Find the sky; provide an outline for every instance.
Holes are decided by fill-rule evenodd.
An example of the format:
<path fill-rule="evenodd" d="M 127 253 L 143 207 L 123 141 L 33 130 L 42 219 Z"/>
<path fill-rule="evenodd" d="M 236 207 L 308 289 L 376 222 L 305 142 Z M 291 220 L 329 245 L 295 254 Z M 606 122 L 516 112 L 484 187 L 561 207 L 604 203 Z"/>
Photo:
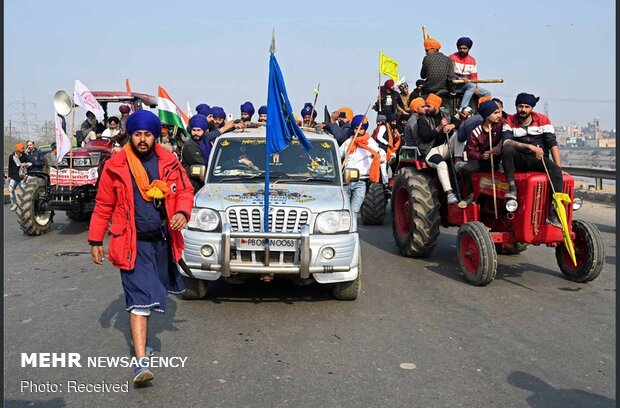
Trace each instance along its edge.
<path fill-rule="evenodd" d="M 535 110 L 542 112 L 546 101 L 550 118 L 556 127 L 573 123 L 584 126 L 598 116 L 603 129 L 615 128 L 616 110 L 615 2 L 611 0 L 583 1 L 568 0 L 495 2 L 472 0 L 465 2 L 369 1 L 341 2 L 317 0 L 310 2 L 237 1 L 233 2 L 181 1 L 68 1 L 8 0 L 4 2 L 4 120 L 20 120 L 23 108 L 15 103 L 25 100 L 28 111 L 36 115 L 36 121 L 53 120 L 52 96 L 60 88 L 72 94 L 75 78 L 93 90 L 124 90 L 127 77 L 134 91 L 155 94 L 161 85 L 181 107 L 202 103 L 221 106 L 238 119 L 240 105 L 248 99 L 257 108 L 266 103 L 270 40 L 275 29 L 276 55 L 284 76 L 290 100 L 297 115 L 305 103 L 314 101 L 313 90 L 321 83 L 317 105 L 321 121 L 324 104 L 332 111 L 345 105 L 362 114 L 375 99 L 379 81 L 378 56 L 380 51 L 399 62 L 399 73 L 411 84 L 418 79 L 424 52 L 421 26 L 426 25 L 430 36 L 440 41 L 445 55 L 455 52 L 457 38 L 468 35 L 473 41 L 471 53 L 477 60 L 480 79 L 501 78 L 505 83 L 484 85 L 492 94 L 504 101 L 505 109 L 513 114 L 515 95 L 524 91 L 542 97 Z M 77 111 L 76 126 L 84 119 L 84 111 Z"/>

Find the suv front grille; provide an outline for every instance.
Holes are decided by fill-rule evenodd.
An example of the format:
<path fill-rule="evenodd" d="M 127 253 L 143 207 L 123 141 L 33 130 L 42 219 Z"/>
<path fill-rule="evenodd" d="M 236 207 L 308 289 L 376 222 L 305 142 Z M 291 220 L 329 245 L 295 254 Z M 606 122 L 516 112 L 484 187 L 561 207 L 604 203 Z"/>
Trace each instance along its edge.
<path fill-rule="evenodd" d="M 269 228 L 271 232 L 299 232 L 301 226 L 309 223 L 310 213 L 307 209 L 300 208 L 274 207 L 269 216 Z M 233 231 L 252 232 L 259 232 L 263 230 L 263 209 L 256 207 L 230 207 L 226 212 L 227 217 Z"/>

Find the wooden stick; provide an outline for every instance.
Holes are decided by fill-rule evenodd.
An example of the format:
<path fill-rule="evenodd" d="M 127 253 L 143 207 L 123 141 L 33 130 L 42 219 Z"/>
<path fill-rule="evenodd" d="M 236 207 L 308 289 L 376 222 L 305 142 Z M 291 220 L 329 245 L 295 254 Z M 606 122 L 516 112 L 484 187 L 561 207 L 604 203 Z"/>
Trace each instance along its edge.
<path fill-rule="evenodd" d="M 491 165 L 492 186 L 493 192 L 493 197 L 494 211 L 495 219 L 498 219 L 497 196 L 495 182 L 494 169 L 493 150 L 492 139 L 492 124 L 488 131 L 489 135 L 489 143 L 490 147 L 489 149 Z"/>
<path fill-rule="evenodd" d="M 480 79 L 476 80 L 469 80 L 468 83 L 502 83 L 505 81 L 502 79 Z M 459 79 L 454 79 L 456 80 L 452 80 L 452 83 L 457 84 L 462 84 L 467 83 L 463 80 Z"/>
<path fill-rule="evenodd" d="M 351 143 L 349 146 L 354 143 L 362 126 L 367 115 L 368 111 L 372 105 L 373 104 L 369 104 L 366 110 L 361 122 L 356 129 L 352 141 L 351 139 Z M 348 149 L 348 147 L 341 165 L 341 173 L 344 169 L 344 167 L 349 156 Z"/>
<path fill-rule="evenodd" d="M 320 83 L 318 83 L 318 85 L 316 89 L 317 91 L 315 95 L 314 101 L 312 106 L 311 115 L 310 113 L 311 121 L 314 122 L 313 115 L 315 111 L 315 108 L 319 93 L 320 85 Z"/>
<path fill-rule="evenodd" d="M 72 149 L 72 145 L 70 142 L 70 157 L 69 164 L 70 162 L 69 181 L 69 191 L 73 190 L 72 189 L 72 153 L 73 147 Z M 75 117 L 75 108 L 72 108 L 72 117 L 71 136 L 73 137 L 74 133 Z M 76 141 L 77 143 L 77 139 L 76 137 Z"/>
<path fill-rule="evenodd" d="M 430 38 L 430 37 L 427 31 L 427 27 L 426 26 L 422 26 L 423 38 L 423 40 L 427 40 L 426 39 Z"/>

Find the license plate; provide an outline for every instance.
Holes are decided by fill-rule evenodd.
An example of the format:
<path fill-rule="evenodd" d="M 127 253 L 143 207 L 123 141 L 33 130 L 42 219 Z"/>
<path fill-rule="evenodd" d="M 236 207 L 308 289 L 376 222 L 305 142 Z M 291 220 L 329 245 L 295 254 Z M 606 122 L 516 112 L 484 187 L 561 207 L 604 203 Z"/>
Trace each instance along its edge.
<path fill-rule="evenodd" d="M 270 238 L 269 241 L 269 246 L 270 250 L 281 251 L 297 251 L 297 240 L 293 239 L 278 239 Z M 237 249 L 242 250 L 264 250 L 265 243 L 263 238 L 237 238 Z"/>

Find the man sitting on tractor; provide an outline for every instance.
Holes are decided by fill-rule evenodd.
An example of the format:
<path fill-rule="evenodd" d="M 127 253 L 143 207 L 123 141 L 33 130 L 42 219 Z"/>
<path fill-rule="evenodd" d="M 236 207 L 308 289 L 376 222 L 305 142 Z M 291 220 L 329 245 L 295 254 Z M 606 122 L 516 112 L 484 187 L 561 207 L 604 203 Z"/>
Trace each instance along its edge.
<path fill-rule="evenodd" d="M 464 165 L 457 167 L 457 171 L 464 172 L 464 178 L 466 189 L 463 193 L 464 199 L 458 203 L 459 208 L 465 208 L 473 202 L 473 188 L 470 173 L 479 171 L 488 172 L 491 168 L 491 154 L 493 154 L 493 165 L 496 171 L 501 158 L 502 144 L 502 129 L 501 112 L 495 101 L 485 101 L 478 107 L 478 113 L 483 118 L 483 122 L 473 129 L 466 145 L 468 161 Z M 490 133 L 492 136 L 492 151 L 489 141 Z"/>
<path fill-rule="evenodd" d="M 517 113 L 508 117 L 503 124 L 503 140 L 502 158 L 505 175 L 509 185 L 509 191 L 505 194 L 506 198 L 516 199 L 517 190 L 514 178 L 515 171 L 525 171 L 548 172 L 555 192 L 563 192 L 563 179 L 559 149 L 553 127 L 548 117 L 532 110 L 540 98 L 528 93 L 519 93 L 515 102 Z M 557 227 L 562 227 L 555 211 L 550 211 L 547 223 Z M 550 151 L 553 159 L 548 157 Z"/>
<path fill-rule="evenodd" d="M 437 169 L 437 174 L 442 187 L 447 197 L 447 204 L 458 204 L 458 199 L 452 189 L 446 160 L 450 158 L 450 144 L 448 141 L 448 134 L 454 130 L 455 125 L 449 123 L 449 115 L 441 108 L 442 99 L 434 94 L 429 94 L 426 99 L 428 113 L 420 118 L 418 122 L 418 135 L 420 143 L 426 143 L 433 142 L 432 147 L 429 152 L 425 157 L 426 163 L 431 167 Z"/>

